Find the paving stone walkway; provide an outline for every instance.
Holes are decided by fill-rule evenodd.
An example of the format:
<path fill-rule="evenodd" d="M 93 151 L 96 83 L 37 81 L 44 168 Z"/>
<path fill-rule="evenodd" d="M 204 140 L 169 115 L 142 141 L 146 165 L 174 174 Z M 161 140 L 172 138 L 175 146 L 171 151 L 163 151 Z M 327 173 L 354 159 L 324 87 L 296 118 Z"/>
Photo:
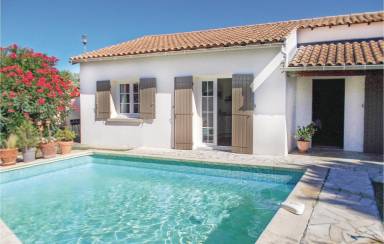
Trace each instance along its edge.
<path fill-rule="evenodd" d="M 331 169 L 321 192 L 319 198 L 309 222 L 305 235 L 303 239 L 303 243 L 384 243 L 384 233 L 383 224 L 381 223 L 371 183 L 367 172 L 358 172 L 347 169 Z"/>

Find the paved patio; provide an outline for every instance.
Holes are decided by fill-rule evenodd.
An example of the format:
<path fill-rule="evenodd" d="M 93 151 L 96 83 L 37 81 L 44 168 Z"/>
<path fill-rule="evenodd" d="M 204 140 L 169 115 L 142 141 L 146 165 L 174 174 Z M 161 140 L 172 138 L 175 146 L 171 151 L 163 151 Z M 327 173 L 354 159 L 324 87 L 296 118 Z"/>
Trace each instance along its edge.
<path fill-rule="evenodd" d="M 259 239 L 257 243 L 384 243 L 384 229 L 376 206 L 371 179 L 383 176 L 383 155 L 374 155 L 337 151 L 312 150 L 310 154 L 305 155 L 293 153 L 285 157 L 279 156 L 265 156 L 234 154 L 228 152 L 209 150 L 199 150 L 185 151 L 165 149 L 135 148 L 137 149 L 115 151 L 105 150 L 95 150 L 99 152 L 150 156 L 181 159 L 264 166 L 296 168 L 306 168 L 307 172 L 289 196 L 289 200 L 299 201 L 305 204 L 306 210 L 304 214 L 300 216 L 294 215 L 283 209 L 279 210 Z M 39 160 L 34 163 L 16 165 L 11 168 L 23 167 L 44 163 L 44 160 Z M 74 151 L 73 156 L 95 152 L 91 150 Z M 8 169 L 1 168 L 0 171 Z M 60 160 L 61 156 L 55 159 Z"/>

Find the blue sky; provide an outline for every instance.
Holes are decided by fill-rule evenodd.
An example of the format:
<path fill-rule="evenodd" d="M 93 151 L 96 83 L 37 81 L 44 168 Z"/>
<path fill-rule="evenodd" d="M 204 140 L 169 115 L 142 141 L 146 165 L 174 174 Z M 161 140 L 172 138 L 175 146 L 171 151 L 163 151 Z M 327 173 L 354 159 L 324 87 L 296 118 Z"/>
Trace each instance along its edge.
<path fill-rule="evenodd" d="M 280 1 L 272 0 L 265 1 L 245 0 L 228 1 L 224 0 L 211 1 L 207 0 L 191 0 L 187 1 L 165 0 L 140 0 L 135 1 L 123 0 L 1 0 L 1 46 L 6 46 L 13 43 L 32 48 L 38 51 L 53 55 L 60 59 L 59 68 L 78 71 L 78 65 L 72 65 L 68 63 L 69 57 L 82 52 L 82 45 L 80 41 L 81 34 L 86 33 L 89 39 L 88 50 L 93 50 L 148 34 L 154 34 L 178 32 L 258 23 L 332 15 L 383 10 L 382 0 L 318 0 L 314 1 L 306 0 L 284 0 Z"/>

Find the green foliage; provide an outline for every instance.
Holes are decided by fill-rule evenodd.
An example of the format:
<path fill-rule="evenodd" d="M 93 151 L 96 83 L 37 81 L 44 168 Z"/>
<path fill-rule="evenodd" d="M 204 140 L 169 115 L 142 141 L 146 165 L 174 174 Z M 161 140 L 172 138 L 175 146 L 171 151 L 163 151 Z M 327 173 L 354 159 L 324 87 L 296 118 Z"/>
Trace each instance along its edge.
<path fill-rule="evenodd" d="M 23 149 L 28 148 L 36 147 L 40 141 L 38 129 L 33 125 L 33 123 L 27 120 L 22 123 L 20 127 L 17 128 L 15 132 L 18 137 L 18 147 Z"/>
<path fill-rule="evenodd" d="M 66 128 L 65 129 L 61 129 L 56 132 L 55 136 L 57 140 L 62 141 L 71 141 L 76 138 L 76 133 Z"/>
<path fill-rule="evenodd" d="M 12 149 L 16 148 L 17 144 L 18 138 L 16 135 L 11 133 L 6 140 L 3 141 L 3 147 L 7 149 Z"/>
<path fill-rule="evenodd" d="M 67 80 L 71 80 L 76 87 L 79 87 L 79 81 L 80 83 L 79 75 L 78 73 L 74 73 L 70 71 L 66 70 L 61 70 L 63 71 L 59 71 L 60 76 Z"/>
<path fill-rule="evenodd" d="M 312 123 L 306 126 L 298 126 L 298 128 L 295 135 L 295 138 L 300 141 L 311 141 L 311 140 L 317 129 L 316 128 L 314 123 Z"/>

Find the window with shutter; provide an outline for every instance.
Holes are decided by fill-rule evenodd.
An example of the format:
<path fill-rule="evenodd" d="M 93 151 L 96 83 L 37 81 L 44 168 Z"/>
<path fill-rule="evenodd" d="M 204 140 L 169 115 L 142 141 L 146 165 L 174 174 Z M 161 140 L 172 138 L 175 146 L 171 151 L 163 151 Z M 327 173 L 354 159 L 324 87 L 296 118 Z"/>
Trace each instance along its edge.
<path fill-rule="evenodd" d="M 140 81 L 139 85 L 140 91 L 140 101 L 141 102 L 137 103 L 137 107 L 139 110 L 141 119 L 155 119 L 156 111 L 156 79 L 154 78 L 141 78 Z"/>
<path fill-rule="evenodd" d="M 192 96 L 193 76 L 186 76 L 184 77 L 175 77 L 174 103 L 174 131 L 175 145 L 175 149 L 191 150 L 193 145 L 192 136 Z"/>
<path fill-rule="evenodd" d="M 253 81 L 253 74 L 234 74 L 232 77 L 232 152 L 248 154 L 252 154 L 253 150 L 253 121 L 254 99 L 254 93 L 252 90 L 251 85 Z"/>
<path fill-rule="evenodd" d="M 106 120 L 111 117 L 110 116 L 110 109 L 111 89 L 111 84 L 109 80 L 104 80 L 106 81 L 97 81 L 96 84 L 96 109 L 95 107 L 96 112 L 95 116 L 96 120 Z"/>
<path fill-rule="evenodd" d="M 137 83 L 121 83 L 123 84 L 119 84 L 120 106 L 119 112 L 120 114 L 124 114 L 130 116 L 136 117 L 139 112 L 139 84 Z"/>

